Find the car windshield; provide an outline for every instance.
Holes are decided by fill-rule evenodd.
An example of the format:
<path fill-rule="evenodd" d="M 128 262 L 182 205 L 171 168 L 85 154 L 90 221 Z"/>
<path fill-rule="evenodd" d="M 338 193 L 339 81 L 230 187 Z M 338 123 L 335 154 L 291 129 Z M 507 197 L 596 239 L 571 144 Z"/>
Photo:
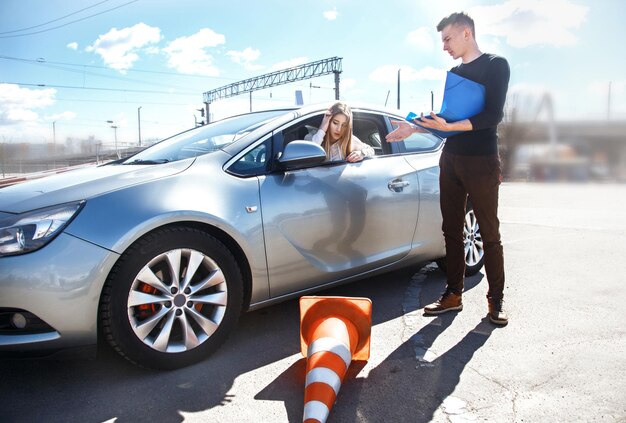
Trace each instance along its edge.
<path fill-rule="evenodd" d="M 271 120 L 285 113 L 284 109 L 271 111 L 246 114 L 225 119 L 197 128 L 184 132 L 162 141 L 146 149 L 122 162 L 122 164 L 157 164 L 170 162 L 203 155 L 220 149 L 242 137 Z"/>

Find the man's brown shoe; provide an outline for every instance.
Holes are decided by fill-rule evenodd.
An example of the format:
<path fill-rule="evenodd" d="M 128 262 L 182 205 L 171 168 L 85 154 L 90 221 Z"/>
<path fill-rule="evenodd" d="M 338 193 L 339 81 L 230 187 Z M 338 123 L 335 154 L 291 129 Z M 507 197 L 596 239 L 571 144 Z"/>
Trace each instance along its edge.
<path fill-rule="evenodd" d="M 435 302 L 424 307 L 424 313 L 430 315 L 436 315 L 451 311 L 460 311 L 463 309 L 462 300 L 462 296 L 454 293 L 450 291 L 446 290 L 439 300 Z"/>
<path fill-rule="evenodd" d="M 489 306 L 489 318 L 492 323 L 498 325 L 503 326 L 507 325 L 508 321 L 508 317 L 502 306 L 502 300 L 491 300 L 491 298 L 488 302 Z"/>

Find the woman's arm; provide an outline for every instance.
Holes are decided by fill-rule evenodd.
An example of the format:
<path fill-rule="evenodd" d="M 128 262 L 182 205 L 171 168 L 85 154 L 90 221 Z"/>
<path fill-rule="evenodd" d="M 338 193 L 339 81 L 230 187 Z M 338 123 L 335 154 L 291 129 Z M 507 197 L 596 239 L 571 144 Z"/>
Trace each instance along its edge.
<path fill-rule="evenodd" d="M 363 155 L 365 157 L 374 155 L 375 153 L 374 149 L 369 145 L 363 142 L 354 135 L 352 135 L 352 146 L 351 151 L 360 151 Z"/>
<path fill-rule="evenodd" d="M 325 133 L 325 131 L 321 129 L 318 129 L 313 136 L 312 135 L 311 141 L 316 143 L 319 145 L 321 145 L 324 139 Z"/>
<path fill-rule="evenodd" d="M 357 162 L 363 160 L 364 157 L 372 156 L 376 153 L 373 148 L 359 140 L 356 136 L 352 135 L 351 145 L 350 152 L 346 158 L 347 162 Z"/>

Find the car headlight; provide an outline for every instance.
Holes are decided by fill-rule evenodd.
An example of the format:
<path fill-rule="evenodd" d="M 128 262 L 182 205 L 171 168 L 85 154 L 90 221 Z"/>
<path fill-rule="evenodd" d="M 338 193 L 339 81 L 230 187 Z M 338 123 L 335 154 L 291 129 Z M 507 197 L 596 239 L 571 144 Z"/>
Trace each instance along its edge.
<path fill-rule="evenodd" d="M 62 231 L 83 206 L 84 201 L 80 201 L 37 210 L 5 218 L 0 220 L 0 257 L 5 256 L 22 254 L 36 250 L 44 246 Z"/>

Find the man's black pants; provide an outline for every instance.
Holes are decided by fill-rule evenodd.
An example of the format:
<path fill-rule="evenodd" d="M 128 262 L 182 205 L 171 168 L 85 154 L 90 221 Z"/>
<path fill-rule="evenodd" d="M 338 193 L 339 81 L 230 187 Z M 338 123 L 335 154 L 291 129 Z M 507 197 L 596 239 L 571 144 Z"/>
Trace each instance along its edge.
<path fill-rule="evenodd" d="M 499 186 L 501 181 L 501 167 L 498 155 L 480 156 L 462 156 L 443 152 L 440 161 L 440 205 L 443 219 L 442 228 L 445 239 L 448 289 L 460 295 L 463 290 L 465 267 L 464 228 L 465 209 L 468 196 L 479 224 L 480 233 L 483 241 L 485 269 L 489 286 L 487 297 L 494 300 L 502 300 L 505 280 L 503 253 L 499 229 L 499 220 L 497 215 Z"/>

